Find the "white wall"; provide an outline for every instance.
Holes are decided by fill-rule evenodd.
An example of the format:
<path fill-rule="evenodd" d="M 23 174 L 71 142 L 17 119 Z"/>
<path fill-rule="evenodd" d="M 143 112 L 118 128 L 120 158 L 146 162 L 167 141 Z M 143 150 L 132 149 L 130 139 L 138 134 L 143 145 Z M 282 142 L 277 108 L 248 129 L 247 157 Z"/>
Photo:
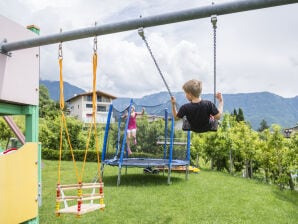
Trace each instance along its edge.
<path fill-rule="evenodd" d="M 0 53 L 0 101 L 22 104 L 34 105 L 38 105 L 39 93 L 39 47 L 38 47 L 10 52 L 12 56 L 8 56 Z M 37 34 L 36 34 L 22 26 L 0 15 L 0 42 L 6 39 L 8 43 L 23 40 L 35 38 Z"/>

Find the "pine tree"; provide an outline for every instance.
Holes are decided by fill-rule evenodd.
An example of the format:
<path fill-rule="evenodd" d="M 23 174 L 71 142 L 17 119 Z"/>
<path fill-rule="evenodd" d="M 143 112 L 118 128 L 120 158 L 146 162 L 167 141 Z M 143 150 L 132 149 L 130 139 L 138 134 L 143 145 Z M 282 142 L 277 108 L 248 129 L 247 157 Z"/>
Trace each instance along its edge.
<path fill-rule="evenodd" d="M 244 114 L 242 109 L 240 107 L 238 110 L 238 115 L 237 113 L 236 119 L 238 122 L 246 120 L 244 118 Z"/>
<path fill-rule="evenodd" d="M 269 126 L 266 121 L 266 120 L 263 119 L 260 123 L 260 127 L 258 129 L 259 132 L 261 132 L 269 128 Z"/>

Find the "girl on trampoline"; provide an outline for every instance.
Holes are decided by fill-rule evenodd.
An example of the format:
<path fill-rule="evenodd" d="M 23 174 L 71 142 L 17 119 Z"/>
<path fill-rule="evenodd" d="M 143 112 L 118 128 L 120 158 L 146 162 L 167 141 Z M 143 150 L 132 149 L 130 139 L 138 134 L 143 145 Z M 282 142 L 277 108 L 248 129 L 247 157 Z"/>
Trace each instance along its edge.
<path fill-rule="evenodd" d="M 143 108 L 142 107 L 142 112 L 137 112 L 136 113 L 135 108 L 132 104 L 131 109 L 131 111 L 128 125 L 127 132 L 126 145 L 127 143 L 127 150 L 129 155 L 132 154 L 130 147 L 130 142 L 133 137 L 134 143 L 135 144 L 137 144 L 136 136 L 137 128 L 137 123 L 136 121 L 137 115 L 143 115 L 145 113 L 145 109 Z M 127 113 L 123 115 L 122 118 L 127 118 L 128 114 L 129 113 Z"/>
<path fill-rule="evenodd" d="M 202 82 L 198 80 L 193 79 L 186 82 L 182 87 L 185 93 L 185 97 L 190 102 L 181 106 L 178 113 L 176 107 L 176 100 L 174 96 L 171 97 L 172 111 L 174 118 L 180 119 L 186 116 L 190 126 L 190 130 L 198 133 L 205 132 L 213 130 L 212 124 L 214 120 L 219 120 L 223 112 L 223 98 L 221 93 L 217 93 L 216 97 L 218 101 L 218 108 L 210 101 L 201 99 L 202 86 Z"/>

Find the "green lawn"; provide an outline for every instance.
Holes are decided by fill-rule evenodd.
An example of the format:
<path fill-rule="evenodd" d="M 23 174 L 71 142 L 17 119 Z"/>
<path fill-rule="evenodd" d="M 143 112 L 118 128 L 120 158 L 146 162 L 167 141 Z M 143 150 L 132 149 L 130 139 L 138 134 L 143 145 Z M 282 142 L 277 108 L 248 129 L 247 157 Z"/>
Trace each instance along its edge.
<path fill-rule="evenodd" d="M 185 174 L 177 173 L 172 173 L 172 184 L 167 186 L 167 175 L 144 175 L 141 168 L 128 168 L 128 174 L 122 169 L 121 185 L 116 187 L 118 168 L 106 166 L 103 180 L 105 185 L 104 190 L 106 207 L 104 211 L 99 210 L 86 214 L 79 218 L 70 214 L 63 214 L 59 217 L 55 217 L 55 191 L 58 175 L 58 161 L 43 161 L 42 177 L 43 189 L 42 205 L 39 211 L 40 224 L 67 223 L 89 223 L 110 223 L 148 224 L 157 223 L 191 223 L 228 223 L 250 223 L 255 224 L 260 223 L 277 224 L 288 223 L 298 223 L 298 192 L 280 191 L 277 186 L 270 186 L 253 181 L 213 171 L 203 170 L 198 174 L 189 174 L 189 180 L 185 180 Z M 68 183 L 76 183 L 76 176 L 72 162 L 62 162 L 61 184 Z M 85 168 L 84 177 L 87 182 L 91 182 L 96 173 L 97 163 L 88 163 Z"/>

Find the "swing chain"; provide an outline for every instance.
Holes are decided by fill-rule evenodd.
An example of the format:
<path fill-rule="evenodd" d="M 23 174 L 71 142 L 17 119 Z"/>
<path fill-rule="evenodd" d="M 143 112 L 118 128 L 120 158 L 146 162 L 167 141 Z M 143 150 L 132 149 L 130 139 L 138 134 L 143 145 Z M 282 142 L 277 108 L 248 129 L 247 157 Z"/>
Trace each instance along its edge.
<path fill-rule="evenodd" d="M 95 36 L 94 39 L 94 43 L 93 48 L 95 54 L 97 51 L 97 36 Z M 95 22 L 95 27 L 97 24 L 97 22 Z"/>
<path fill-rule="evenodd" d="M 214 105 L 216 101 L 216 37 L 217 21 L 217 17 L 218 16 L 214 15 L 212 16 L 211 17 L 211 22 L 213 26 L 213 32 L 214 48 L 214 64 L 213 62 L 214 69 L 213 67 L 214 71 Z"/>
<path fill-rule="evenodd" d="M 172 98 L 173 94 L 171 92 L 169 87 L 164 77 L 160 68 L 159 67 L 151 49 L 145 37 L 144 31 L 142 26 L 141 28 L 138 29 L 138 33 L 141 37 L 145 43 L 148 50 L 151 56 L 158 71 L 168 91 L 168 92 Z"/>
<path fill-rule="evenodd" d="M 59 43 L 58 54 L 58 58 L 61 59 L 63 58 L 62 46 L 62 42 Z"/>
<path fill-rule="evenodd" d="M 61 59 L 63 58 L 62 46 L 62 42 L 59 43 L 58 54 L 58 58 Z M 60 34 L 62 32 L 62 28 L 60 28 Z"/>
<path fill-rule="evenodd" d="M 95 54 L 97 51 L 97 37 L 94 37 L 94 47 L 93 48 Z"/>

